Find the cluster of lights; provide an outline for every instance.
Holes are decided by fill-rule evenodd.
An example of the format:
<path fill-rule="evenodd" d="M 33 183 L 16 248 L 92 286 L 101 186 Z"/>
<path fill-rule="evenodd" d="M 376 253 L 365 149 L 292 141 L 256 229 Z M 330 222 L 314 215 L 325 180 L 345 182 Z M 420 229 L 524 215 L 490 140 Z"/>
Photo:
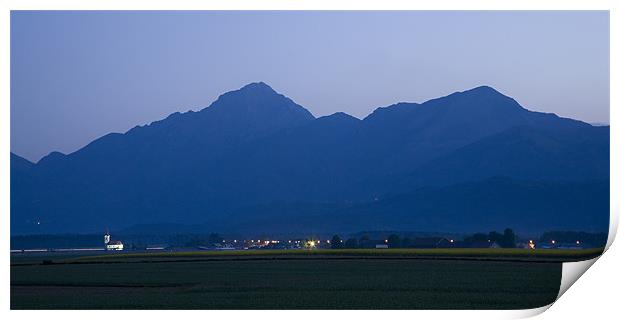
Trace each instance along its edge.
<path fill-rule="evenodd" d="M 278 240 L 256 240 L 250 239 L 252 240 L 243 240 L 244 242 L 248 242 L 255 243 L 253 242 L 260 243 L 268 244 L 273 243 L 279 243 L 282 241 Z M 292 242 L 299 243 L 300 243 L 300 241 L 296 241 L 288 240 L 288 243 L 294 243 Z M 234 243 L 238 243 L 238 241 L 239 240 L 235 239 L 231 241 Z M 226 243 L 228 241 L 226 240 L 222 240 L 222 243 Z M 328 239 L 326 243 L 330 243 Z M 317 241 L 317 243 L 320 243 L 320 241 Z"/>
<path fill-rule="evenodd" d="M 274 244 L 278 244 L 282 242 L 281 240 L 264 240 L 260 239 L 240 240 L 235 239 L 233 240 L 225 240 L 225 239 L 220 242 L 225 243 L 235 243 L 242 242 L 255 244 L 262 245 Z M 288 240 L 289 245 L 290 244 L 299 244 L 303 241 L 297 240 Z M 319 244 L 322 242 L 319 240 L 313 240 L 315 244 Z M 329 239 L 325 242 L 330 243 Z"/>
<path fill-rule="evenodd" d="M 529 240 L 528 247 L 531 249 L 535 249 L 535 245 L 533 241 L 534 240 Z"/>
<path fill-rule="evenodd" d="M 248 242 L 255 243 L 269 245 L 270 243 L 277 244 L 281 242 L 280 240 L 263 240 L 258 239 L 256 241 L 252 239 Z M 311 240 L 306 242 L 309 247 L 313 248 L 321 244 L 321 240 Z M 534 240 L 528 240 L 528 247 L 534 250 L 535 246 Z M 296 243 L 294 244 L 299 244 L 302 242 L 299 240 L 288 240 L 288 244 Z M 556 240 L 551 239 L 550 243 L 554 245 L 556 244 Z M 575 240 L 576 245 L 580 245 L 581 241 L 579 240 Z M 447 240 L 451 243 L 454 243 L 456 241 L 453 239 Z M 383 243 L 389 243 L 389 239 L 385 239 Z M 238 240 L 235 239 L 231 241 L 237 244 Z M 329 240 L 324 241 L 328 244 L 332 242 Z M 344 240 L 340 239 L 340 243 L 344 243 Z M 222 240 L 222 243 L 226 243 L 226 240 Z M 241 240 L 247 242 L 249 240 Z M 492 241 L 489 238 L 488 242 Z"/>
<path fill-rule="evenodd" d="M 581 241 L 580 240 L 576 240 L 575 244 L 576 243 L 578 245 L 582 244 L 581 243 Z M 553 244 L 556 244 L 556 241 L 555 240 L 551 240 L 552 245 Z"/>
<path fill-rule="evenodd" d="M 267 245 L 271 243 L 276 244 L 280 243 L 280 240 L 263 240 L 259 239 L 257 240 L 252 239 L 248 240 L 241 240 L 246 242 L 262 244 Z M 311 247 L 315 247 L 321 243 L 321 240 L 311 240 L 306 243 Z M 299 244 L 303 241 L 297 240 L 288 240 L 287 242 L 290 244 Z M 533 240 L 529 240 L 528 246 L 531 248 L 535 245 Z M 331 240 L 325 240 L 326 244 L 331 244 Z M 237 238 L 231 241 L 234 243 L 238 243 Z M 454 239 L 447 240 L 451 243 L 455 243 Z M 389 239 L 384 239 L 384 243 L 389 243 Z M 551 244 L 556 244 L 556 240 L 551 240 Z M 577 239 L 576 243 L 578 246 L 581 242 Z M 344 240 L 341 239 L 338 241 L 343 244 Z M 226 240 L 222 240 L 222 243 L 226 243 Z M 489 242 L 492 240 L 486 240 Z"/>

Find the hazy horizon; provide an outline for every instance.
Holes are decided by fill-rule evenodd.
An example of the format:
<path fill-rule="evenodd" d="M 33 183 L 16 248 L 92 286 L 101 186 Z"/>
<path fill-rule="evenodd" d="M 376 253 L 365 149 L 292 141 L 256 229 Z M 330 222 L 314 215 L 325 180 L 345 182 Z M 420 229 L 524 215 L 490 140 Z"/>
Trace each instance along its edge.
<path fill-rule="evenodd" d="M 488 85 L 515 99 L 525 108 L 594 123 L 609 123 L 609 14 L 605 11 L 573 12 L 476 12 L 444 12 L 422 11 L 398 12 L 122 12 L 39 12 L 15 11 L 11 14 L 11 151 L 34 162 L 53 151 L 71 153 L 109 132 L 124 132 L 135 126 L 162 119 L 174 112 L 196 111 L 206 107 L 220 95 L 251 82 L 263 81 L 304 107 L 317 117 L 341 111 L 362 119 L 376 108 L 400 102 L 420 102 L 483 85 Z"/>

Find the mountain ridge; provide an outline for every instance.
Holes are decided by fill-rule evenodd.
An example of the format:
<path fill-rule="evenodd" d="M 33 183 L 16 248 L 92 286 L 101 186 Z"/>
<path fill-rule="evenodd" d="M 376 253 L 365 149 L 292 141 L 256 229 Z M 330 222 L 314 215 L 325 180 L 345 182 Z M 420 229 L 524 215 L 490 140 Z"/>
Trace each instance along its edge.
<path fill-rule="evenodd" d="M 519 105 L 515 100 L 505 95 L 488 85 L 483 85 L 462 91 L 458 91 L 438 98 L 430 99 L 422 103 L 410 102 L 400 102 L 384 107 L 379 107 L 362 119 L 357 118 L 344 112 L 336 112 L 330 115 L 315 118 L 308 110 L 296 104 L 289 98 L 279 93 L 266 83 L 261 81 L 248 84 L 239 89 L 231 91 L 221 95 L 212 103 L 208 106 L 203 108 L 198 111 L 174 112 L 162 119 L 153 121 L 144 125 L 137 125 L 123 133 L 117 133 L 113 132 L 102 136 L 92 141 L 83 147 L 73 152 L 66 154 L 69 155 L 78 151 L 86 147 L 90 144 L 109 135 L 114 135 L 118 134 L 123 135 L 130 133 L 134 131 L 158 125 L 168 120 L 177 120 L 185 117 L 194 115 L 209 110 L 213 106 L 223 97 L 229 94 L 246 93 L 249 91 L 275 94 L 276 95 L 282 97 L 305 110 L 314 119 L 323 119 L 334 116 L 357 119 L 362 121 L 366 121 L 374 115 L 386 112 L 393 112 L 399 109 L 406 109 L 410 111 L 417 107 L 424 106 L 428 104 L 434 104 L 445 99 L 456 96 L 469 95 L 473 95 L 477 96 L 479 92 L 489 93 L 496 96 L 505 98 L 508 101 L 514 102 L 516 107 L 521 110 L 566 120 L 574 121 L 581 124 L 594 126 L 583 121 L 560 117 L 554 113 L 546 113 L 528 110 Z M 38 163 L 44 158 L 51 156 L 56 156 L 57 154 L 66 155 L 57 151 L 52 151 L 34 164 Z M 606 125 L 596 125 L 603 127 Z"/>
<path fill-rule="evenodd" d="M 149 222 L 194 223 L 213 220 L 247 219 L 258 212 L 236 213 L 241 208 L 258 208 L 270 203 L 331 203 L 338 206 L 408 193 L 419 187 L 430 186 L 439 187 L 479 181 L 497 176 L 560 181 L 570 178 L 568 183 L 578 183 L 582 180 L 608 178 L 609 156 L 609 134 L 604 127 L 594 127 L 579 121 L 527 110 L 512 99 L 487 86 L 483 86 L 419 103 L 401 103 L 377 109 L 361 120 L 341 112 L 316 119 L 309 111 L 260 81 L 221 95 L 213 103 L 197 112 L 173 113 L 164 119 L 120 133 L 108 134 L 69 154 L 53 153 L 19 173 L 19 159 L 12 156 L 12 190 L 11 229 L 27 232 L 48 227 L 68 230 L 105 225 L 120 227 Z M 579 214 L 569 213 L 573 220 Z M 292 218 L 300 215 L 292 210 Z"/>

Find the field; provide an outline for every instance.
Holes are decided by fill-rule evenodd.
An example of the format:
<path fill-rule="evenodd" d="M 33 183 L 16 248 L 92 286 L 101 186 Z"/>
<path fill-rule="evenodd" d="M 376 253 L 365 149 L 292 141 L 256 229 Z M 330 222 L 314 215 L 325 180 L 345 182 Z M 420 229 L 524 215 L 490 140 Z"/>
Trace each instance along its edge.
<path fill-rule="evenodd" d="M 413 249 L 361 250 L 314 250 L 203 252 L 112 254 L 93 256 L 12 256 L 11 277 L 11 309 L 518 309 L 540 307 L 554 301 L 559 289 L 561 274 L 561 261 L 583 259 L 600 254 L 600 250 L 575 252 L 548 250 L 492 250 L 478 249 L 469 251 L 450 249 L 417 250 Z"/>

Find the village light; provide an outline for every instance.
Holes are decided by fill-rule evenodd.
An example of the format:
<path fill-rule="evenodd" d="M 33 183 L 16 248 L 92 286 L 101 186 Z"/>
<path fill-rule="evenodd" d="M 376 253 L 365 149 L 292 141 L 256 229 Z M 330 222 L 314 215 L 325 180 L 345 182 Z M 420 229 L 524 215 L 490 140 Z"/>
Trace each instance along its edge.
<path fill-rule="evenodd" d="M 389 243 L 388 242 L 387 238 L 386 240 L 384 240 L 385 243 Z"/>
<path fill-rule="evenodd" d="M 450 239 L 450 241 L 449 239 L 450 243 L 454 243 L 454 239 Z"/>
<path fill-rule="evenodd" d="M 580 243 L 579 239 L 578 241 L 577 239 L 576 244 L 579 245 Z"/>
<path fill-rule="evenodd" d="M 551 243 L 554 244 L 555 244 L 555 240 L 551 240 Z"/>

